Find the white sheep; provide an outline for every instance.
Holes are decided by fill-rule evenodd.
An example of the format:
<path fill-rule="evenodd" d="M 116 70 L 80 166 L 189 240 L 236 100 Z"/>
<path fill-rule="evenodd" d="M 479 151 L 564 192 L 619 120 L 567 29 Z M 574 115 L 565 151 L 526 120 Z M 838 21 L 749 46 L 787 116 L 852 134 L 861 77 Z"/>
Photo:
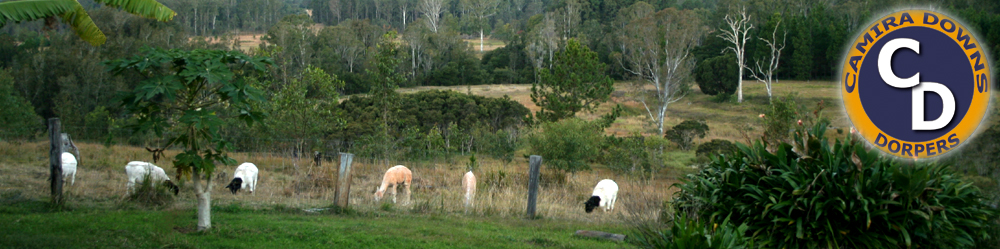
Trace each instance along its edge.
<path fill-rule="evenodd" d="M 383 197 L 385 191 L 390 184 L 392 187 L 393 203 L 396 203 L 396 195 L 397 191 L 396 188 L 402 183 L 405 187 L 405 194 L 407 198 L 407 203 L 409 202 L 410 192 L 410 188 L 412 180 L 412 173 L 409 169 L 402 165 L 397 165 L 387 170 L 384 175 L 383 180 L 380 186 L 374 194 L 375 200 L 378 201 Z"/>
<path fill-rule="evenodd" d="M 170 179 L 162 168 L 147 162 L 137 161 L 131 161 L 125 167 L 126 173 L 128 178 L 127 189 L 130 191 L 134 191 L 135 185 L 137 182 L 141 184 L 147 175 L 154 185 L 155 183 L 163 182 L 167 187 L 171 189 L 174 194 L 177 195 L 179 191 L 179 187 L 172 183 Z"/>
<path fill-rule="evenodd" d="M 468 213 L 469 208 L 474 206 L 473 202 L 475 195 L 477 182 L 476 184 L 476 177 L 471 170 L 464 175 L 463 180 L 463 190 L 465 190 L 464 202 L 465 208 L 465 212 Z"/>
<path fill-rule="evenodd" d="M 254 192 L 257 181 L 258 175 L 258 168 L 252 163 L 247 162 L 242 164 L 237 167 L 233 174 L 233 179 L 230 184 L 225 187 L 230 189 L 233 194 L 235 194 L 242 188 L 249 188 L 249 192 L 252 194 Z"/>
<path fill-rule="evenodd" d="M 75 176 L 77 169 L 77 165 L 78 165 L 77 161 L 72 153 L 66 152 L 61 153 L 62 172 L 63 178 L 63 184 L 69 177 L 71 185 L 75 185 Z"/>
<path fill-rule="evenodd" d="M 613 180 L 608 179 L 604 179 L 597 184 L 590 199 L 584 203 L 586 212 L 591 213 L 595 207 L 603 207 L 605 212 L 612 211 L 617 198 L 618 186 Z"/>

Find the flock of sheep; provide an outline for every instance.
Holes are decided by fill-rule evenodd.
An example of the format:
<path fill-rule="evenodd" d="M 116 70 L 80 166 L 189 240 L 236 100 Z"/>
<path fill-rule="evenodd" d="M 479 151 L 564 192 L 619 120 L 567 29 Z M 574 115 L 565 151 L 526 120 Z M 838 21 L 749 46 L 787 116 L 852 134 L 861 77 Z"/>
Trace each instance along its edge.
<path fill-rule="evenodd" d="M 150 180 L 152 184 L 165 184 L 176 196 L 179 191 L 179 187 L 173 183 L 163 169 L 149 162 L 137 161 L 131 161 L 125 167 L 125 171 L 128 178 L 127 191 L 134 191 L 135 185 Z M 397 187 L 403 187 L 406 198 L 403 203 L 409 203 L 412 174 L 411 170 L 401 164 L 387 170 L 384 175 L 381 184 L 374 194 L 374 199 L 379 202 L 388 188 L 391 192 L 393 203 L 396 203 Z M 584 204 L 585 212 L 590 213 L 597 207 L 603 208 L 605 212 L 612 211 L 617 198 L 618 186 L 613 180 L 605 179 L 597 183 L 592 195 Z M 235 194 L 241 189 L 247 189 L 251 193 L 255 191 L 258 175 L 258 168 L 252 163 L 247 162 L 238 166 L 233 173 L 233 180 L 225 187 Z M 476 189 L 476 178 L 471 170 L 462 177 L 462 190 L 464 190 L 464 203 L 466 214 L 473 205 Z M 71 185 L 75 183 L 75 177 L 78 163 L 75 156 L 69 152 L 62 152 L 62 168 L 64 183 L 68 178 Z M 71 141 L 69 146 L 75 148 Z"/>
<path fill-rule="evenodd" d="M 412 180 L 412 172 L 406 167 L 402 165 L 397 165 L 387 170 L 383 177 L 381 184 L 374 194 L 374 198 L 377 202 L 383 197 L 386 190 L 389 189 L 393 195 L 392 200 L 396 204 L 397 187 L 402 186 L 407 199 L 403 202 L 409 202 L 410 191 L 410 187 Z M 617 184 L 611 179 L 605 179 L 598 182 L 591 197 L 584 203 L 584 208 L 587 213 L 591 213 L 597 207 L 603 208 L 605 212 L 612 211 L 617 198 L 618 188 Z M 464 190 L 464 204 L 466 213 L 473 206 L 473 202 L 476 190 L 476 178 L 473 172 L 469 171 L 462 177 L 462 190 Z"/>

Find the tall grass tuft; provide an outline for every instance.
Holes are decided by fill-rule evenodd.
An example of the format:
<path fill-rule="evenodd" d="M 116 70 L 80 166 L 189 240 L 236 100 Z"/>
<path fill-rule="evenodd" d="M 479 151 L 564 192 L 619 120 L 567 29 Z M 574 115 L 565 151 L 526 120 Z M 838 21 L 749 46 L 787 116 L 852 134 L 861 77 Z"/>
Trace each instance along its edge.
<path fill-rule="evenodd" d="M 165 184 L 155 184 L 154 185 L 148 174 L 144 177 L 142 182 L 137 184 L 134 190 L 126 196 L 125 200 L 134 203 L 147 207 L 164 207 L 173 203 L 175 197 L 168 186 Z"/>

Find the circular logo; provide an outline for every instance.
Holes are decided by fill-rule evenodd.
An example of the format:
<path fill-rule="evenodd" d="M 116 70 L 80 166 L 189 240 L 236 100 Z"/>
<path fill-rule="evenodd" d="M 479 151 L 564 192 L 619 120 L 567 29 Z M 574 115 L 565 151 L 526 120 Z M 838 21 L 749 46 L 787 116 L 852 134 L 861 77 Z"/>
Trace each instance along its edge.
<path fill-rule="evenodd" d="M 840 74 L 841 93 L 848 116 L 862 137 L 884 152 L 904 158 L 928 158 L 942 155 L 956 148 L 971 137 L 985 117 L 990 100 L 990 84 L 992 77 L 985 47 L 961 22 L 942 13 L 925 10 L 904 10 L 881 17 L 871 24 L 850 43 Z"/>

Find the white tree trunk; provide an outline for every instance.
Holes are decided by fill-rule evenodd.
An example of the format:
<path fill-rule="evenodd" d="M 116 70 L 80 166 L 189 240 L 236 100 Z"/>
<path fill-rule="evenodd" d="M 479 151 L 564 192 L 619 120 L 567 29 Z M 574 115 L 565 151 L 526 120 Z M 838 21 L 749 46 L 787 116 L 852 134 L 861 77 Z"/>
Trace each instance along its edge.
<path fill-rule="evenodd" d="M 737 62 L 739 69 L 738 90 L 738 102 L 742 103 L 742 89 L 743 71 L 746 67 L 744 55 L 745 55 L 745 44 L 748 39 L 748 31 L 753 28 L 753 24 L 750 23 L 750 16 L 747 15 L 746 8 L 744 7 L 734 16 L 727 15 L 724 19 L 728 25 L 729 30 L 722 29 L 718 37 L 722 38 L 728 42 L 734 45 L 726 48 L 722 51 L 730 50 L 734 52 L 737 58 Z"/>
<path fill-rule="evenodd" d="M 483 52 L 484 50 L 483 46 L 484 40 L 484 32 L 482 28 L 480 31 L 480 52 Z"/>
<path fill-rule="evenodd" d="M 739 69 L 738 90 L 737 94 L 738 96 L 738 101 L 740 104 L 743 100 L 742 89 L 743 73 L 743 69 L 744 67 L 742 57 L 739 62 Z"/>
<path fill-rule="evenodd" d="M 197 205 L 197 231 L 205 231 L 211 228 L 211 189 L 212 191 L 211 177 L 209 176 L 204 177 L 206 181 L 205 186 L 203 186 L 201 181 L 203 176 L 195 169 L 193 176 L 198 204 Z"/>
<path fill-rule="evenodd" d="M 658 111 L 659 125 L 659 129 L 660 135 L 661 137 L 665 135 L 665 113 L 666 113 L 669 102 L 664 102 L 661 106 L 659 112 Z"/>

